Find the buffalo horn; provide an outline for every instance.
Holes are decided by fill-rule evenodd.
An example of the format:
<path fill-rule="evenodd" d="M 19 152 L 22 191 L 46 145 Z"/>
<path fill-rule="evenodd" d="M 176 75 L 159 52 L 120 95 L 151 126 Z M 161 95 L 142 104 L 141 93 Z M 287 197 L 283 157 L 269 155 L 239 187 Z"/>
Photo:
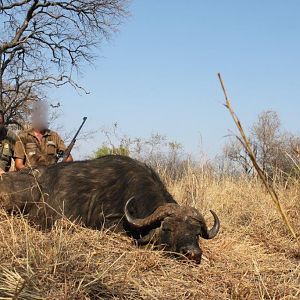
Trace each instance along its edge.
<path fill-rule="evenodd" d="M 214 211 L 210 210 L 214 218 L 214 223 L 213 227 L 209 230 L 207 228 L 206 224 L 204 224 L 202 230 L 201 237 L 205 239 L 210 239 L 214 238 L 217 234 L 219 230 L 220 226 L 220 222 L 218 217 Z"/>
<path fill-rule="evenodd" d="M 163 219 L 167 217 L 178 213 L 180 209 L 180 205 L 173 203 L 168 203 L 158 207 L 152 214 L 144 218 L 136 218 L 131 215 L 128 208 L 130 204 L 130 202 L 135 198 L 133 197 L 127 201 L 124 211 L 125 212 L 125 216 L 129 224 L 137 228 L 140 228 L 148 226 L 156 222 L 162 221 Z"/>

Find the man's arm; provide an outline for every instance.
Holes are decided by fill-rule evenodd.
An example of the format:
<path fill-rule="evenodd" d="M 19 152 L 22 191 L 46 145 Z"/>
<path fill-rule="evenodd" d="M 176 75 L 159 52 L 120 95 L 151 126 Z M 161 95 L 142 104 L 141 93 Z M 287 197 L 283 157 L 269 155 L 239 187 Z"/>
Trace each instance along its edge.
<path fill-rule="evenodd" d="M 8 130 L 7 137 L 9 141 L 12 153 L 11 154 L 11 161 L 12 161 L 13 158 L 15 161 L 15 147 L 17 139 L 18 139 L 17 136 L 14 131 L 10 130 Z M 10 170 L 12 170 L 11 167 L 11 162 L 10 163 Z M 14 165 L 14 170 L 16 170 L 16 168 Z"/>
<path fill-rule="evenodd" d="M 25 155 L 23 143 L 20 138 L 18 138 L 15 144 L 14 150 L 14 154 L 15 166 L 16 170 L 18 171 L 25 168 L 25 163 L 24 165 L 25 159 Z"/>

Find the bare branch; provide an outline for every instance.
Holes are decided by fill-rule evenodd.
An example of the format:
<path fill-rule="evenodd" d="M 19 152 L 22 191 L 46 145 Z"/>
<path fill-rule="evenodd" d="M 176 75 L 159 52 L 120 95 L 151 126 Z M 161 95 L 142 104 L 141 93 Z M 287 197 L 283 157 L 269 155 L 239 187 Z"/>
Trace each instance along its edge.
<path fill-rule="evenodd" d="M 10 10 L 14 8 L 19 6 L 23 6 L 23 5 L 28 3 L 32 0 L 23 0 L 25 1 L 15 2 L 9 3 L 6 5 L 3 4 L 4 1 L 0 1 L 1 6 L 0 7 L 0 12 L 2 12 L 6 10 Z"/>
<path fill-rule="evenodd" d="M 30 101 L 41 98 L 37 95 L 51 86 L 58 87 L 68 84 L 76 89 L 85 91 L 73 78 L 74 71 L 79 71 L 83 63 L 92 63 L 94 58 L 93 51 L 104 39 L 108 39 L 112 33 L 116 31 L 122 20 L 127 14 L 126 8 L 128 0 L 71 0 L 67 1 L 33 0 L 16 1 L 10 0 L 0 0 L 0 12 L 3 21 L 2 32 L 0 36 L 0 108 L 6 111 L 8 115 L 17 116 L 17 110 L 21 109 L 23 102 L 25 111 L 28 111 Z M 20 121 L 23 117 L 23 113 L 19 112 Z"/>

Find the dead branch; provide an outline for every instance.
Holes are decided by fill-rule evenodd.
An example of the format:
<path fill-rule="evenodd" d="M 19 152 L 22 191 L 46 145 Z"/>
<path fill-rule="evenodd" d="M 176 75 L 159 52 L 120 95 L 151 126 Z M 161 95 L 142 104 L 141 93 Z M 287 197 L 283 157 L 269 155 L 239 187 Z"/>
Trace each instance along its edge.
<path fill-rule="evenodd" d="M 227 108 L 239 131 L 241 136 L 240 139 L 241 143 L 245 149 L 249 156 L 253 164 L 253 165 L 271 197 L 272 200 L 276 208 L 280 214 L 284 222 L 292 236 L 297 240 L 297 236 L 281 204 L 278 196 L 276 192 L 273 187 L 268 184 L 267 178 L 265 174 L 258 164 L 252 148 L 248 138 L 244 131 L 241 123 L 234 111 L 232 107 L 231 103 L 227 95 L 226 89 L 220 73 L 218 73 L 218 77 L 225 97 L 225 107 Z"/>

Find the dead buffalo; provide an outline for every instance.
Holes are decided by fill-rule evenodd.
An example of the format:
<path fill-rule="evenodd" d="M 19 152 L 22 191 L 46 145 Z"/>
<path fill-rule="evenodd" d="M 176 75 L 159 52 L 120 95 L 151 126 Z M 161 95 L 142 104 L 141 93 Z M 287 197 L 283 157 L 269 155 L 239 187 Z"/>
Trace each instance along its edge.
<path fill-rule="evenodd" d="M 181 254 L 195 261 L 200 263 L 202 253 L 198 241 L 199 237 L 210 239 L 217 235 L 220 225 L 217 215 L 211 210 L 214 220 L 214 225 L 209 231 L 202 215 L 194 208 L 187 206 L 179 206 L 167 190 L 157 174 L 149 167 L 143 163 L 125 156 L 117 156 L 113 155 L 91 160 L 57 164 L 41 168 L 34 174 L 38 180 L 42 195 L 37 196 L 36 186 L 26 202 L 14 201 L 17 205 L 19 210 L 26 210 L 29 220 L 33 221 L 43 227 L 51 227 L 54 222 L 63 216 L 75 221 L 80 221 L 86 226 L 93 228 L 109 228 L 126 233 L 136 239 L 139 244 L 144 244 L 150 242 L 168 251 Z M 4 180 L 9 180 L 10 175 L 6 175 Z M 28 180 L 32 186 L 32 180 Z"/>

